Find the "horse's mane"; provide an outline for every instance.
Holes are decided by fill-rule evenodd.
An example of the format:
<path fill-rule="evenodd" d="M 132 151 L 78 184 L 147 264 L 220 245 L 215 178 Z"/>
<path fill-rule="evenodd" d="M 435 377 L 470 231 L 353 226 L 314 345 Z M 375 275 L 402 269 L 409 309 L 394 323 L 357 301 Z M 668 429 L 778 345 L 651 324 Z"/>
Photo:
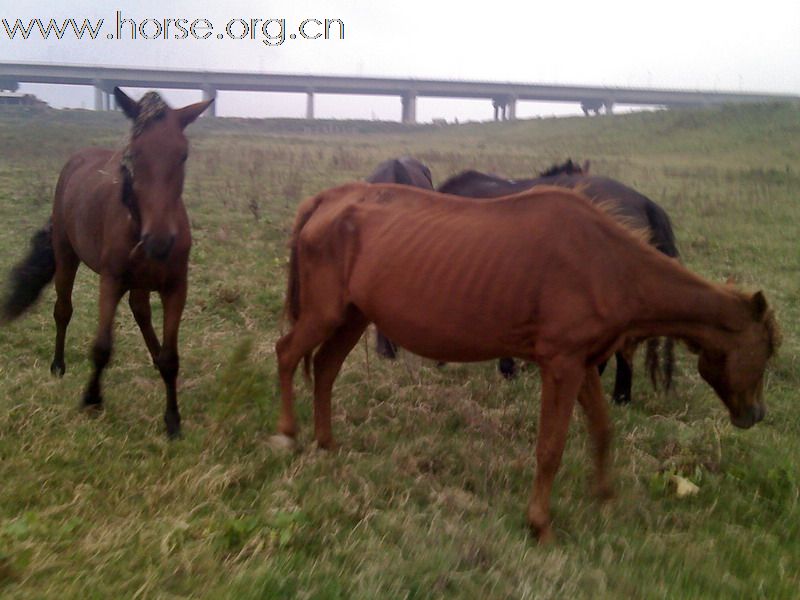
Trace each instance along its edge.
<path fill-rule="evenodd" d="M 540 177 L 546 177 L 564 174 L 570 175 L 577 174 L 583 174 L 584 172 L 582 166 L 575 163 L 570 159 L 561 164 L 555 164 L 539 174 Z"/>
<path fill-rule="evenodd" d="M 140 135 L 150 124 L 159 120 L 165 115 L 169 107 L 157 92 L 149 91 L 141 98 L 138 103 L 139 110 L 133 123 L 130 139 L 131 140 Z M 128 189 L 134 173 L 132 158 L 130 152 L 130 145 L 127 143 L 121 157 L 121 165 L 126 182 L 126 186 L 123 192 L 123 202 L 128 195 Z"/>
<path fill-rule="evenodd" d="M 449 178 L 441 185 L 436 190 L 448 194 L 448 190 L 472 183 L 494 183 L 508 185 L 521 184 L 532 180 L 519 180 L 507 179 L 494 175 L 485 173 L 475 170 L 467 170 Z M 547 177 L 559 175 L 575 175 L 586 174 L 582 166 L 569 159 L 561 164 L 554 164 L 545 171 L 540 173 L 539 177 Z"/>
<path fill-rule="evenodd" d="M 141 134 L 150 123 L 160 120 L 166 113 L 169 107 L 157 92 L 149 91 L 138 101 L 139 111 L 134 122 L 131 137 L 134 138 Z"/>

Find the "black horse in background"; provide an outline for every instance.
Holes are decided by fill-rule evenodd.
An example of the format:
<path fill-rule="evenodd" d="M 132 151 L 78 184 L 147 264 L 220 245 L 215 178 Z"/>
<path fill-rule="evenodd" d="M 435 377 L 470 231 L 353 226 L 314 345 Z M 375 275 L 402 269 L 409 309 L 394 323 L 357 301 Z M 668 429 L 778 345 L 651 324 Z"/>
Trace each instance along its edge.
<path fill-rule="evenodd" d="M 659 205 L 633 189 L 613 179 L 588 174 L 588 162 L 583 168 L 569 160 L 561 165 L 556 165 L 535 178 L 530 179 L 510 180 L 472 170 L 455 175 L 437 188 L 438 192 L 474 198 L 492 198 L 518 193 L 540 185 L 552 185 L 568 188 L 577 188 L 595 203 L 612 203 L 614 207 L 610 214 L 634 228 L 648 231 L 652 245 L 666 255 L 677 259 L 679 255 L 675 242 L 675 238 L 669 217 Z M 646 363 L 653 385 L 657 385 L 661 370 L 664 389 L 670 389 L 674 362 L 674 342 L 670 338 L 665 341 L 663 365 L 659 370 L 659 339 L 647 340 Z M 617 403 L 631 402 L 632 361 L 637 342 L 624 346 L 616 355 L 617 370 L 613 396 Z M 499 370 L 507 377 L 512 377 L 517 370 L 512 357 L 500 360 Z"/>
<path fill-rule="evenodd" d="M 413 157 L 406 156 L 395 159 L 390 159 L 380 163 L 370 175 L 364 180 L 370 183 L 394 183 L 414 186 L 426 189 L 433 189 L 432 177 L 430 169 L 425 165 Z"/>
<path fill-rule="evenodd" d="M 433 190 L 432 175 L 428 167 L 413 157 L 406 156 L 395 159 L 390 159 L 380 163 L 372 173 L 365 180 L 370 183 L 395 183 Z M 389 359 L 395 359 L 397 354 L 397 345 L 376 329 L 376 351 L 379 355 Z"/>

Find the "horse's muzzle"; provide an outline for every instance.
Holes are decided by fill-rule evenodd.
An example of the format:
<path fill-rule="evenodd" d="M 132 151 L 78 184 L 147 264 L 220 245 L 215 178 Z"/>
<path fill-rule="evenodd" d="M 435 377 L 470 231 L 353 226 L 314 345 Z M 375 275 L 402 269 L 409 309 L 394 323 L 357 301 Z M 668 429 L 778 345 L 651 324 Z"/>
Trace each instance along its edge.
<path fill-rule="evenodd" d="M 162 261 L 167 259 L 175 243 L 175 235 L 160 236 L 156 236 L 149 234 L 142 235 L 142 245 L 146 256 L 150 259 Z"/>
<path fill-rule="evenodd" d="M 766 407 L 761 402 L 753 405 L 745 412 L 736 416 L 731 415 L 731 421 L 733 425 L 739 428 L 746 429 L 751 427 L 762 420 L 766 414 Z"/>

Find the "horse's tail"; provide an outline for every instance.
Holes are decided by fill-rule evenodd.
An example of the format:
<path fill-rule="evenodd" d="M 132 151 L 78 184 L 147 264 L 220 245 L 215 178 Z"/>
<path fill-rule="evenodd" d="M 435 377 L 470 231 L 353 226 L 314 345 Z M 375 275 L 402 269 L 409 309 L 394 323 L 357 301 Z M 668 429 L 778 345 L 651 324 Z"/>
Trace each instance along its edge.
<path fill-rule="evenodd" d="M 13 268 L 10 275 L 7 293 L 0 310 L 0 323 L 7 323 L 17 318 L 35 303 L 44 287 L 52 280 L 55 273 L 55 257 L 52 242 L 52 224 L 49 220 L 46 226 L 36 232 L 32 238 L 29 252 L 25 259 Z"/>
<path fill-rule="evenodd" d="M 646 341 L 645 365 L 652 384 L 654 388 L 658 388 L 659 374 L 659 360 L 658 351 L 660 347 L 660 338 L 651 338 Z"/>
<path fill-rule="evenodd" d="M 666 212 L 656 203 L 650 201 L 645 204 L 645 209 L 651 231 L 652 244 L 660 251 L 670 257 L 679 259 L 680 255 L 676 245 L 676 240 L 670 219 Z M 663 388 L 668 392 L 671 388 L 675 362 L 674 355 L 674 339 L 668 338 L 664 341 L 661 369 Z M 651 350 L 649 341 L 647 364 L 654 387 L 659 369 L 659 362 L 657 354 L 654 355 L 652 364 L 649 354 Z M 654 347 L 654 353 L 659 349 L 657 340 Z"/>
<path fill-rule="evenodd" d="M 290 323 L 294 324 L 300 318 L 301 310 L 301 296 L 298 254 L 299 237 L 302 230 L 322 201 L 321 196 L 317 196 L 302 204 L 299 209 L 296 217 L 290 242 L 290 255 L 288 271 L 288 284 L 284 312 Z M 306 378 L 310 379 L 311 352 L 304 356 L 304 371 Z"/>
<path fill-rule="evenodd" d="M 679 258 L 679 253 L 676 244 L 676 240 L 670 219 L 666 212 L 657 204 L 649 200 L 645 205 L 645 210 L 651 232 L 651 243 L 661 252 L 673 258 Z"/>
<path fill-rule="evenodd" d="M 667 392 L 671 389 L 675 365 L 674 352 L 674 339 L 670 338 L 666 338 L 664 348 L 664 362 L 663 366 L 664 376 L 664 388 Z"/>
<path fill-rule="evenodd" d="M 649 338 L 646 344 L 646 355 L 645 360 L 646 368 L 654 388 L 658 388 L 660 382 L 665 391 L 670 391 L 672 384 L 675 362 L 674 355 L 674 340 L 671 338 L 665 338 L 663 348 L 663 354 L 659 358 L 659 350 L 662 349 L 660 342 L 660 338 Z"/>

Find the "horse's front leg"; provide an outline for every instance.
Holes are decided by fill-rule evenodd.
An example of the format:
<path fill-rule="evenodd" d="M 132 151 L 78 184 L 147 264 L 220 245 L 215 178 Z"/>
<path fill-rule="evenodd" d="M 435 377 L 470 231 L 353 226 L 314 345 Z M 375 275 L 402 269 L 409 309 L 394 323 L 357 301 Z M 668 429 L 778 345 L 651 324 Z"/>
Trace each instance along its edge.
<path fill-rule="evenodd" d="M 160 352 L 160 344 L 153 328 L 150 301 L 150 292 L 146 290 L 130 290 L 129 303 L 136 322 L 140 330 L 154 365 L 156 365 Z"/>
<path fill-rule="evenodd" d="M 163 308 L 163 343 L 156 363 L 166 387 L 166 408 L 164 418 L 168 437 L 172 439 L 180 437 L 180 416 L 178 406 L 176 384 L 179 367 L 178 342 L 178 332 L 187 293 L 187 284 L 185 280 L 175 285 L 168 290 L 160 292 Z"/>
<path fill-rule="evenodd" d="M 92 348 L 92 358 L 94 366 L 94 370 L 88 386 L 84 394 L 82 403 L 84 408 L 91 408 L 98 409 L 102 408 L 102 398 L 100 381 L 102 374 L 110 359 L 112 350 L 113 324 L 116 308 L 124 292 L 121 282 L 115 277 L 108 275 L 101 275 L 100 286 L 99 315 L 98 330 Z"/>
<path fill-rule="evenodd" d="M 541 369 L 542 387 L 541 410 L 536 450 L 537 460 L 536 476 L 527 515 L 529 525 L 540 542 L 549 542 L 553 537 L 550 521 L 550 499 L 553 482 L 561 461 L 567 435 L 569 423 L 576 398 L 584 380 L 585 367 L 577 361 L 556 359 Z"/>

